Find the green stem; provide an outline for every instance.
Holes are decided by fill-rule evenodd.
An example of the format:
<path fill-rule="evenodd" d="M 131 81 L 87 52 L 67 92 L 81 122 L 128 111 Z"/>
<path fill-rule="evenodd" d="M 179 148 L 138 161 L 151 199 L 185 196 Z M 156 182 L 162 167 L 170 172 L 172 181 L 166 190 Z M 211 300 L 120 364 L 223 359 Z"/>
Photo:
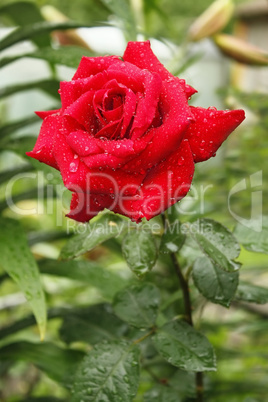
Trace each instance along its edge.
<path fill-rule="evenodd" d="M 185 313 L 185 317 L 188 323 L 193 327 L 192 312 L 192 307 L 188 282 L 185 278 L 182 272 L 179 262 L 177 258 L 176 253 L 170 253 L 171 258 L 177 275 L 180 283 L 183 294 Z M 203 378 L 203 372 L 197 372 L 195 377 L 196 391 L 196 398 L 197 402 L 202 402 L 204 401 L 203 397 L 204 393 Z M 162 214 L 162 218 L 164 226 L 169 224 L 168 219 L 165 214 Z"/>
<path fill-rule="evenodd" d="M 133 344 L 137 344 L 141 342 L 147 338 L 148 337 L 155 333 L 156 329 L 157 328 L 153 327 L 150 332 L 146 333 L 145 335 L 138 339 L 134 341 L 133 340 Z"/>

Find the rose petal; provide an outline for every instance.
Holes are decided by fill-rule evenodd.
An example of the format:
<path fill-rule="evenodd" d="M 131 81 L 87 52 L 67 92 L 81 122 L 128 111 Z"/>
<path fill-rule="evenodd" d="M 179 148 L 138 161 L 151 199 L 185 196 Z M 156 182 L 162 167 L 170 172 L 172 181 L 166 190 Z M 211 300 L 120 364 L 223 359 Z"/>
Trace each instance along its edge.
<path fill-rule="evenodd" d="M 170 78 L 175 78 L 162 64 L 151 50 L 150 40 L 142 42 L 128 42 L 126 49 L 123 56 L 124 61 L 129 62 L 133 64 L 142 69 L 147 69 L 151 72 L 157 73 L 161 76 L 162 80 L 166 80 Z"/>
<path fill-rule="evenodd" d="M 195 162 L 199 162 L 204 161 L 212 157 L 220 146 L 237 126 L 244 120 L 245 114 L 243 110 L 233 110 L 219 111 L 214 108 L 205 109 L 198 107 L 190 107 L 195 119 L 188 128 L 185 138 L 189 140 L 189 144 L 191 148 Z"/>
<path fill-rule="evenodd" d="M 54 136 L 53 154 L 62 176 L 64 184 L 69 190 L 74 191 L 85 191 L 87 188 L 87 184 L 88 180 L 89 170 L 85 164 L 81 162 L 77 155 L 70 147 L 67 142 L 67 137 L 63 133 L 59 132 Z"/>
<path fill-rule="evenodd" d="M 157 74 L 151 74 L 146 71 L 142 74 L 144 77 L 144 94 L 142 98 L 138 103 L 132 127 L 130 137 L 134 140 L 146 133 L 147 130 L 151 124 L 156 114 L 156 110 L 158 103 L 162 86 L 162 82 L 160 76 Z"/>
<path fill-rule="evenodd" d="M 81 193 L 73 193 L 71 201 L 70 212 L 66 216 L 79 222 L 87 222 L 95 216 L 102 210 L 109 207 L 113 208 L 114 200 L 110 195 L 93 194 L 80 192 Z"/>
<path fill-rule="evenodd" d="M 124 159 L 116 157 L 116 156 L 105 153 L 101 153 L 103 154 L 92 155 L 83 157 L 82 160 L 89 168 L 108 167 L 112 169 L 115 169 L 119 167 L 124 163 Z"/>
<path fill-rule="evenodd" d="M 142 42 L 129 42 L 123 56 L 124 62 L 129 62 L 137 66 L 142 69 L 146 69 L 152 72 L 158 73 L 163 80 L 175 80 L 179 82 L 185 92 L 186 92 L 187 98 L 194 94 L 196 90 L 185 83 L 185 81 L 173 76 L 163 65 L 158 59 L 153 52 L 150 45 L 150 41 L 146 41 Z"/>
<path fill-rule="evenodd" d="M 62 109 L 56 109 L 58 110 L 42 111 L 35 111 L 35 114 L 40 117 L 40 118 L 44 120 L 47 116 L 60 114 L 61 110 Z"/>
<path fill-rule="evenodd" d="M 62 109 L 63 111 L 74 102 L 82 95 L 87 92 L 93 90 L 97 90 L 103 87 L 107 82 L 107 75 L 104 71 L 103 73 L 99 73 L 94 76 L 89 77 L 70 81 L 62 81 L 60 84 L 60 88 L 59 92 L 61 97 Z"/>
<path fill-rule="evenodd" d="M 145 170 L 162 161 L 163 159 L 168 157 L 171 152 L 178 148 L 185 134 L 186 130 L 193 118 L 192 114 L 180 85 L 176 82 L 171 83 L 163 80 L 163 86 L 159 104 L 160 109 L 163 117 L 161 126 L 149 130 L 146 135 L 134 142 L 134 147 L 139 155 L 124 166 L 124 169 L 129 172 L 139 169 Z"/>
<path fill-rule="evenodd" d="M 124 158 L 124 162 L 126 162 L 126 158 L 130 156 L 135 155 L 135 151 L 133 147 L 133 141 L 129 139 L 124 139 L 120 140 L 115 140 L 111 141 L 107 140 L 99 140 L 98 143 L 99 147 L 103 149 L 104 152 L 108 154 L 113 155 L 119 158 Z"/>
<path fill-rule="evenodd" d="M 88 155 L 102 153 L 103 149 L 99 147 L 98 142 L 99 144 L 99 140 L 85 131 L 79 130 L 78 131 L 72 132 L 66 137 L 66 141 L 73 151 L 81 157 L 88 156 Z"/>
<path fill-rule="evenodd" d="M 98 169 L 90 169 L 90 172 L 87 178 L 87 183 L 86 187 L 84 191 L 96 194 L 108 194 L 118 201 L 122 195 L 134 195 L 137 191 L 145 177 L 145 174 L 127 174 L 120 169 L 113 170 L 109 168 L 101 168 L 101 170 L 97 168 Z"/>
<path fill-rule="evenodd" d="M 177 151 L 170 155 L 168 159 L 151 170 L 144 180 L 142 188 L 140 190 L 140 195 L 142 200 L 141 209 L 145 217 L 149 219 L 159 214 L 178 201 L 186 195 L 190 188 L 194 171 L 194 164 L 192 154 L 188 142 L 183 141 Z"/>
<path fill-rule="evenodd" d="M 87 130 L 90 132 L 93 132 L 97 130 L 97 126 L 96 117 L 94 111 L 93 102 L 93 98 L 96 91 L 88 91 L 82 95 L 74 102 L 70 106 L 65 109 L 64 114 L 69 116 L 73 118 L 83 126 Z"/>
<path fill-rule="evenodd" d="M 120 138 L 127 137 L 128 135 L 127 131 L 130 130 L 131 126 L 131 122 L 135 113 L 136 109 L 136 96 L 132 90 L 128 89 L 127 88 L 126 93 L 124 107 L 122 122 L 120 130 Z"/>
<path fill-rule="evenodd" d="M 98 138 L 103 138 L 107 139 L 112 138 L 116 138 L 119 136 L 121 125 L 120 126 L 121 120 L 121 119 L 114 122 L 111 122 L 107 124 L 100 130 L 96 133 L 95 132 L 95 137 Z"/>
<path fill-rule="evenodd" d="M 115 79 L 119 83 L 123 84 L 127 88 L 128 88 L 134 92 L 143 92 L 144 87 L 143 82 L 143 76 L 141 76 L 142 70 L 133 64 L 126 62 L 122 62 L 119 64 L 115 64 L 110 66 L 107 71 L 107 78 L 110 80 Z"/>
<path fill-rule="evenodd" d="M 57 169 L 59 168 L 53 154 L 52 150 L 53 146 L 53 141 L 54 137 L 60 129 L 62 125 L 60 116 L 56 115 L 52 115 L 45 118 L 42 124 L 40 132 L 35 145 L 31 152 L 26 152 L 26 156 L 27 155 Z"/>
<path fill-rule="evenodd" d="M 117 56 L 94 57 L 88 57 L 84 56 L 81 60 L 76 72 L 73 77 L 73 80 L 76 80 L 80 78 L 83 78 L 98 74 L 100 72 L 107 70 L 111 65 L 115 64 L 122 63 L 121 59 Z"/>

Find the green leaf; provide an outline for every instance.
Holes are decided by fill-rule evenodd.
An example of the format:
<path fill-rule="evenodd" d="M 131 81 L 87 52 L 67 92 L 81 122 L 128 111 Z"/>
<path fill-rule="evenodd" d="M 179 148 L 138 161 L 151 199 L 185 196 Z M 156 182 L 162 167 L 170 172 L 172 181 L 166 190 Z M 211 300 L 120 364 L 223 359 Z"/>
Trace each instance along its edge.
<path fill-rule="evenodd" d="M 127 330 L 127 326 L 125 323 L 115 316 L 112 310 L 111 305 L 107 304 L 100 304 L 81 309 L 74 309 L 65 315 L 62 325 L 60 329 L 60 334 L 63 341 L 67 343 L 76 342 L 76 341 L 89 343 L 93 345 L 104 340 L 115 340 L 123 336 Z"/>
<path fill-rule="evenodd" d="M 109 213 L 105 213 L 99 216 L 95 220 L 90 222 L 85 228 L 85 232 L 82 234 L 76 235 L 67 242 L 62 249 L 60 254 L 61 259 L 70 259 L 78 256 L 87 252 L 91 250 L 105 241 L 112 238 L 116 237 L 121 234 L 125 227 L 127 221 L 120 217 Z"/>
<path fill-rule="evenodd" d="M 25 126 L 33 124 L 40 121 L 40 119 L 38 116 L 34 115 L 20 120 L 14 121 L 16 122 L 9 123 L 1 127 L 0 128 L 0 134 L 1 140 L 5 137 L 11 134 L 12 134 L 19 129 L 24 128 Z"/>
<path fill-rule="evenodd" d="M 168 386 L 160 385 L 156 385 L 154 388 L 144 394 L 144 402 L 179 402 L 183 400 L 179 397 L 178 390 L 170 387 Z"/>
<path fill-rule="evenodd" d="M 266 288 L 248 283 L 246 282 L 241 282 L 238 287 L 236 295 L 236 299 L 248 302 L 251 302 L 260 304 L 264 304 L 268 303 L 268 288 Z"/>
<path fill-rule="evenodd" d="M 106 299 L 111 300 L 113 299 L 114 295 L 126 285 L 126 280 L 121 277 L 116 273 L 104 268 L 98 264 L 93 262 L 80 260 L 66 261 L 60 261 L 47 259 L 39 262 L 39 267 L 41 272 L 50 275 L 64 277 L 80 281 L 87 285 L 90 285 L 97 288 Z"/>
<path fill-rule="evenodd" d="M 6 57 L 1 60 L 1 67 L 5 66 L 18 60 L 22 58 L 26 58 L 39 59 L 46 61 L 53 65 L 57 64 L 60 65 L 64 65 L 71 68 L 77 68 L 80 61 L 83 56 L 96 56 L 96 54 L 86 49 L 75 46 L 64 46 L 56 49 L 50 47 L 46 48 L 39 49 L 33 52 L 22 54 L 16 56 L 12 56 Z M 55 92 L 58 98 L 58 87 Z"/>
<path fill-rule="evenodd" d="M 163 357 L 171 364 L 184 370 L 189 371 L 201 372 L 202 371 L 216 371 L 216 365 L 214 352 L 212 346 L 204 335 L 197 331 L 191 326 L 185 322 L 181 321 L 172 321 L 161 327 L 153 337 L 153 342 L 156 348 Z"/>
<path fill-rule="evenodd" d="M 51 96 L 57 98 L 55 99 L 59 100 L 59 96 L 58 92 L 59 86 L 59 81 L 55 79 L 47 79 L 45 80 L 33 81 L 26 83 L 14 85 L 1 89 L 0 90 L 0 98 L 2 98 L 21 92 L 35 89 L 39 89 L 47 93 Z"/>
<path fill-rule="evenodd" d="M 66 383 L 67 385 L 78 366 L 84 356 L 84 353 L 80 351 L 60 348 L 54 344 L 48 342 L 40 343 L 33 343 L 25 341 L 21 341 L 12 343 L 0 348 L 1 360 L 10 360 L 17 361 L 19 360 L 31 362 L 41 370 L 45 372 L 49 377 L 58 382 Z"/>
<path fill-rule="evenodd" d="M 189 226 L 189 231 L 192 237 L 197 243 L 202 252 L 210 259 L 212 263 L 216 265 L 223 270 L 231 272 L 239 269 L 241 264 L 233 260 L 238 257 L 240 252 L 240 246 L 233 234 L 224 226 L 222 224 L 211 219 L 199 219 Z"/>
<path fill-rule="evenodd" d="M 259 231 L 259 221 L 257 222 L 253 220 L 248 223 L 248 227 L 238 223 L 235 228 L 234 234 L 242 245 L 249 251 L 263 253 L 268 254 L 268 240 L 267 242 L 268 234 L 268 216 L 262 216 L 262 229 L 263 230 Z M 257 226 L 258 230 L 254 230 Z"/>
<path fill-rule="evenodd" d="M 117 316 L 131 325 L 140 328 L 149 328 L 154 325 L 157 315 L 160 302 L 160 293 L 157 287 L 151 283 L 140 283 L 138 284 L 134 284 L 127 287 L 118 292 L 115 296 L 113 304 L 114 310 Z"/>
<path fill-rule="evenodd" d="M 135 346 L 124 341 L 105 342 L 99 344 L 95 345 L 94 349 L 85 357 L 77 372 L 74 380 L 72 402 L 99 402 L 103 401 L 116 402 L 131 402 L 136 394 L 138 386 L 139 376 L 139 349 Z"/>
<path fill-rule="evenodd" d="M 181 233 L 179 220 L 177 221 L 167 227 L 164 234 L 163 235 L 161 240 L 160 251 L 164 253 L 168 253 L 172 252 L 174 253 L 178 252 L 183 245 L 186 237 L 184 233 Z"/>
<path fill-rule="evenodd" d="M 28 246 L 26 237 L 21 226 L 17 221 L 0 217 L 0 224 L 1 229 L 0 234 L 0 253 L 1 257 L 0 264 L 3 268 L 13 279 L 17 283 L 29 302 L 36 318 L 40 333 L 41 340 L 44 338 L 46 326 L 46 306 L 44 292 L 40 280 L 38 268 L 33 256 Z"/>
<path fill-rule="evenodd" d="M 139 277 L 143 276 L 146 273 L 151 270 L 155 263 L 157 259 L 157 250 L 154 238 L 150 232 L 146 232 L 143 230 L 132 230 L 125 238 L 122 244 L 122 249 L 123 255 L 127 262 L 131 270 Z"/>
<path fill-rule="evenodd" d="M 230 303 L 234 296 L 238 285 L 239 275 L 238 271 L 232 272 L 227 272 L 221 269 L 208 258 L 206 257 L 201 257 L 196 260 L 194 264 L 192 273 L 194 282 L 196 286 L 202 295 L 213 303 L 217 303 L 227 307 L 229 307 Z"/>
<path fill-rule="evenodd" d="M 92 27 L 92 24 L 88 24 L 75 22 L 71 21 L 65 21 L 67 22 L 60 23 L 42 22 L 38 22 L 21 27 L 16 29 L 2 39 L 0 43 L 0 51 L 5 49 L 19 42 L 26 40 L 30 40 L 38 35 L 45 33 L 51 32 L 55 30 L 63 30 L 82 27 Z"/>
<path fill-rule="evenodd" d="M 38 21 L 45 21 L 40 11 L 36 5 L 32 2 L 26 1 L 15 1 L 17 2 L 10 3 L 0 7 L 0 15 L 6 14 L 14 21 L 16 25 L 20 25 L 24 26 L 28 24 L 32 24 Z M 34 41 L 37 46 L 50 46 L 50 39 L 48 34 L 35 38 L 34 37 Z"/>

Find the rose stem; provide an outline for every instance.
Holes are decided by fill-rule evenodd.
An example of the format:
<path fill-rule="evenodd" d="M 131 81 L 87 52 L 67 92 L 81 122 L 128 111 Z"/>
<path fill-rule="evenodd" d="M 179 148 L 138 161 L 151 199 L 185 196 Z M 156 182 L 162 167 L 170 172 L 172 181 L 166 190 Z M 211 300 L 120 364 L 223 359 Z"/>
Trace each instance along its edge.
<path fill-rule="evenodd" d="M 185 317 L 188 323 L 193 327 L 192 312 L 192 306 L 191 302 L 189 286 L 187 281 L 182 273 L 180 265 L 177 258 L 176 253 L 172 252 L 171 251 L 170 255 L 177 275 L 180 283 L 183 294 L 185 313 Z M 203 372 L 197 372 L 195 377 L 197 402 L 203 402 L 203 395 L 204 391 L 203 380 Z M 169 225 L 169 221 L 165 214 L 166 213 L 161 213 L 162 219 L 165 229 L 165 225 Z"/>

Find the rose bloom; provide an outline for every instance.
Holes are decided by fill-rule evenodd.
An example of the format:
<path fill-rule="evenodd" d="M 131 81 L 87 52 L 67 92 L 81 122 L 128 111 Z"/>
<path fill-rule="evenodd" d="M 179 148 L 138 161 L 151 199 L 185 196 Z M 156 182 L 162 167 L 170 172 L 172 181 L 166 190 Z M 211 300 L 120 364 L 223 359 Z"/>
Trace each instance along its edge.
<path fill-rule="evenodd" d="M 162 212 L 185 196 L 190 188 L 194 171 L 194 164 L 208 159 L 213 156 L 222 143 L 245 118 L 243 110 L 233 110 L 219 111 L 214 108 L 207 109 L 189 106 L 188 101 L 196 91 L 183 80 L 173 76 L 159 61 L 150 48 L 150 41 L 144 42 L 129 42 L 122 58 L 117 56 L 93 57 L 83 57 L 72 80 L 60 82 L 61 109 L 37 113 L 43 120 L 39 136 L 33 150 L 27 155 L 60 170 L 64 184 L 73 193 L 71 203 L 69 217 L 82 222 L 88 221 L 105 208 L 124 215 L 139 223 L 144 216 L 148 220 Z"/>

